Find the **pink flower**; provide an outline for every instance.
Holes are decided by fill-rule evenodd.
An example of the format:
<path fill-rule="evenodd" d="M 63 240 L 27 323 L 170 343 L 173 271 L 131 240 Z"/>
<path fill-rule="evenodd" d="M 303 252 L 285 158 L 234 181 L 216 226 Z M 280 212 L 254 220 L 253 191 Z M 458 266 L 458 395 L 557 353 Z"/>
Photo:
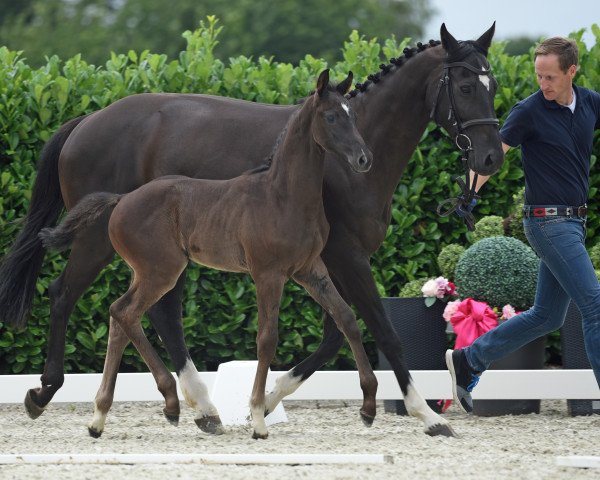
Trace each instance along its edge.
<path fill-rule="evenodd" d="M 510 319 L 511 318 L 520 313 L 521 312 L 516 312 L 514 308 L 509 303 L 502 308 L 502 314 L 501 319 L 506 320 Z"/>
<path fill-rule="evenodd" d="M 456 295 L 456 287 L 454 283 L 452 282 L 448 282 L 448 284 L 446 288 L 446 294 L 453 296 Z"/>
<path fill-rule="evenodd" d="M 443 314 L 443 318 L 448 322 L 450 321 L 452 316 L 457 312 L 458 308 L 458 305 L 462 302 L 459 300 L 454 301 L 448 302 L 444 310 Z"/>

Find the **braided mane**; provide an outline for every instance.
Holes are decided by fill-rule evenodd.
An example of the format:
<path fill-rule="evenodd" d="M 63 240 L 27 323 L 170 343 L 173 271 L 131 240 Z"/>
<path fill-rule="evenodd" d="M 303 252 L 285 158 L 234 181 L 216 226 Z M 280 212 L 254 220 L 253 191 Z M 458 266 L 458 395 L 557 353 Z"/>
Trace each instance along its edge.
<path fill-rule="evenodd" d="M 366 91 L 369 85 L 378 83 L 382 77 L 402 66 L 408 59 L 425 50 L 440 45 L 442 41 L 436 40 L 431 40 L 425 44 L 418 42 L 416 47 L 410 47 L 404 48 L 402 56 L 390 59 L 390 64 L 381 64 L 379 67 L 381 71 L 368 75 L 367 80 L 362 83 L 357 83 L 355 89 L 347 94 L 348 99 L 354 97 L 360 93 Z M 448 63 L 461 61 L 474 51 L 478 52 L 487 57 L 487 51 L 483 49 L 474 41 L 469 40 L 467 41 L 458 41 L 459 48 L 451 53 L 447 55 L 446 61 Z"/>
<path fill-rule="evenodd" d="M 349 98 L 355 97 L 357 95 L 361 92 L 365 92 L 370 84 L 375 84 L 379 82 L 382 77 L 395 70 L 394 67 L 398 68 L 402 66 L 408 59 L 425 50 L 432 47 L 436 47 L 442 43 L 438 40 L 431 40 L 425 44 L 418 42 L 416 47 L 408 47 L 404 48 L 402 56 L 390 59 L 390 64 L 381 64 L 379 67 L 381 71 L 369 75 L 366 81 L 362 83 L 357 83 L 355 89 L 348 93 Z"/>

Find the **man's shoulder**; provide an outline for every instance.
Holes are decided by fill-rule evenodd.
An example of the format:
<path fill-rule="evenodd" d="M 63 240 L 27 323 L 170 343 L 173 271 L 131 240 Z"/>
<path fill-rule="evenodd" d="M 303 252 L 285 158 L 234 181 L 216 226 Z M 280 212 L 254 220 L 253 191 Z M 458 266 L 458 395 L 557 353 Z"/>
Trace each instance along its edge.
<path fill-rule="evenodd" d="M 543 95 L 541 90 L 537 90 L 537 91 L 525 98 L 519 101 L 515 104 L 515 108 L 530 109 L 538 108 L 543 106 Z"/>
<path fill-rule="evenodd" d="M 594 102 L 600 102 L 600 95 L 597 91 L 580 86 L 574 84 L 573 87 L 576 93 L 582 101 L 590 100 Z"/>

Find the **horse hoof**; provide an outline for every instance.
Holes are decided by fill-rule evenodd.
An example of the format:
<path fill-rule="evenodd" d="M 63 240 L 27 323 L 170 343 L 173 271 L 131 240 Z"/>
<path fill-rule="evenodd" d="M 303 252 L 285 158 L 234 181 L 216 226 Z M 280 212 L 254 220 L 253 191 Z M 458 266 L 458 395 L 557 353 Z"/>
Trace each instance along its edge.
<path fill-rule="evenodd" d="M 33 389 L 29 389 L 27 393 L 25 398 L 24 403 L 25 408 L 28 415 L 31 419 L 37 419 L 44 411 L 46 407 L 41 407 L 36 404 L 33 399 L 32 394 Z"/>
<path fill-rule="evenodd" d="M 425 430 L 425 433 L 430 436 L 439 436 L 454 437 L 458 438 L 458 436 L 449 424 L 436 424 L 432 426 Z"/>
<path fill-rule="evenodd" d="M 222 423 L 218 415 L 213 415 L 211 416 L 207 416 L 195 419 L 195 422 L 200 429 L 204 432 L 212 434 L 219 435 L 225 433 Z"/>
<path fill-rule="evenodd" d="M 98 430 L 93 427 L 89 426 L 88 428 L 88 432 L 90 436 L 97 439 L 98 438 L 102 435 L 103 432 Z"/>
<path fill-rule="evenodd" d="M 361 409 L 360 413 L 361 419 L 364 425 L 368 427 L 371 427 L 373 423 L 375 416 L 369 415 L 363 411 Z"/>
<path fill-rule="evenodd" d="M 263 434 L 260 434 L 255 431 L 253 431 L 252 438 L 255 439 L 267 439 L 268 437 L 268 432 Z"/>
<path fill-rule="evenodd" d="M 171 414 L 167 413 L 167 411 L 163 409 L 163 413 L 168 422 L 172 425 L 177 427 L 179 422 L 179 414 Z"/>

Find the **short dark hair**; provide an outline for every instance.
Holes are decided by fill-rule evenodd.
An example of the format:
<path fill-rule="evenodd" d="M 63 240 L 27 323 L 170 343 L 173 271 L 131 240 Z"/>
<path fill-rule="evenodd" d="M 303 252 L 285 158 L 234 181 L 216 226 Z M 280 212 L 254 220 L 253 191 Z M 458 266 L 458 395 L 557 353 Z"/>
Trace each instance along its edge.
<path fill-rule="evenodd" d="M 560 69 L 565 73 L 571 65 L 578 65 L 578 50 L 577 43 L 573 39 L 561 37 L 552 37 L 545 40 L 536 47 L 534 54 L 534 59 L 541 55 L 547 55 L 554 54 L 558 57 Z"/>

